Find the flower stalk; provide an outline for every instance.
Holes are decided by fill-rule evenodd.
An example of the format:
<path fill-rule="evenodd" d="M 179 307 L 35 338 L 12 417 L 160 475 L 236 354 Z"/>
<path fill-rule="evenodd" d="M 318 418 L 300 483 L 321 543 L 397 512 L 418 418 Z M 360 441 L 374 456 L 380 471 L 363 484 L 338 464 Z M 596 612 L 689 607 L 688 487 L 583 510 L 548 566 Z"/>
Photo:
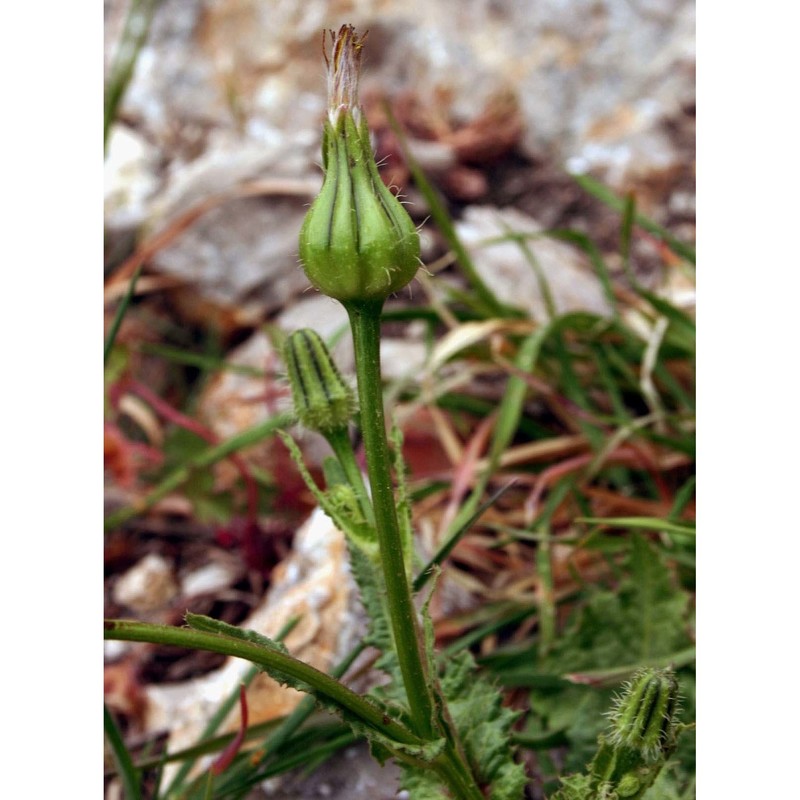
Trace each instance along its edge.
<path fill-rule="evenodd" d="M 300 234 L 300 257 L 308 279 L 318 290 L 342 303 L 348 313 L 354 344 L 361 431 L 371 492 L 371 519 L 376 535 L 392 641 L 408 702 L 411 730 L 427 742 L 444 742 L 444 748 L 428 766 L 451 788 L 454 797 L 477 800 L 484 796 L 465 758 L 456 734 L 444 720 L 434 688 L 435 676 L 431 674 L 432 653 L 427 652 L 413 599 L 397 511 L 384 411 L 380 359 L 380 328 L 382 308 L 387 298 L 408 285 L 419 267 L 420 244 L 417 229 L 397 197 L 382 183 L 372 151 L 366 121 L 358 104 L 358 80 L 364 37 L 357 35 L 353 27 L 345 24 L 337 33 L 331 32 L 331 55 L 327 54 L 329 106 L 322 139 L 324 178 L 322 189 L 308 212 Z M 342 428 L 337 435 L 328 438 L 342 463 Z"/>
<path fill-rule="evenodd" d="M 342 377 L 326 345 L 317 333 L 309 329 L 301 329 L 288 336 L 283 349 L 283 355 L 291 388 L 295 412 L 302 425 L 323 435 L 327 440 L 338 460 L 350 486 L 355 493 L 364 519 L 374 526 L 373 511 L 348 433 L 348 425 L 355 413 L 356 401 L 354 391 Z"/>
<path fill-rule="evenodd" d="M 330 30 L 331 54 L 324 53 L 328 69 L 328 113 L 323 132 L 323 164 L 325 171 L 323 186 L 306 217 L 300 235 L 300 257 L 309 280 L 318 290 L 343 303 L 348 313 L 353 336 L 362 431 L 376 527 L 392 631 L 416 731 L 424 737 L 435 735 L 434 705 L 421 637 L 408 579 L 396 510 L 384 414 L 379 350 L 381 309 L 386 299 L 411 281 L 419 265 L 419 236 L 404 207 L 381 181 L 371 148 L 366 121 L 358 104 L 359 71 L 365 36 L 359 36 L 351 25 L 343 25 L 336 34 Z"/>
<path fill-rule="evenodd" d="M 384 415 L 379 348 L 381 303 L 346 304 L 353 335 L 361 412 L 361 425 L 381 560 L 393 635 L 411 712 L 417 732 L 425 736 L 433 735 L 434 706 L 430 678 L 426 673 L 423 646 L 406 570 L 400 530 L 397 517 Z"/>

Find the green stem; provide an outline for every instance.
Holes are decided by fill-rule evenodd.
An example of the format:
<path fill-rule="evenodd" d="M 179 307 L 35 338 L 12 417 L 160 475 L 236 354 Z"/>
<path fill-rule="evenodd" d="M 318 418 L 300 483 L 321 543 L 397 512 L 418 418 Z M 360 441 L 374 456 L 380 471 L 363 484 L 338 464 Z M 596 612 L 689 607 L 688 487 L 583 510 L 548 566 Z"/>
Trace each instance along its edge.
<path fill-rule="evenodd" d="M 285 653 L 268 649 L 255 643 L 204 631 L 123 620 L 104 620 L 104 638 L 108 639 L 156 643 L 220 653 L 229 656 L 238 657 L 272 670 L 279 671 L 296 680 L 306 683 L 317 693 L 356 717 L 364 724 L 393 740 L 405 744 L 422 744 L 420 738 L 389 717 L 378 707 L 360 696 L 332 677 Z"/>
<path fill-rule="evenodd" d="M 454 796 L 460 800 L 485 800 L 485 796 L 475 783 L 469 771 L 452 747 L 448 747 L 442 755 L 440 760 L 434 761 L 434 769 L 442 780 L 455 792 Z"/>
<path fill-rule="evenodd" d="M 345 304 L 350 320 L 354 344 L 361 424 L 382 566 L 394 641 L 416 732 L 427 739 L 434 735 L 434 705 L 430 687 L 430 678 L 426 673 L 423 646 L 406 570 L 400 531 L 397 518 L 384 414 L 380 362 L 380 318 L 383 301 Z"/>

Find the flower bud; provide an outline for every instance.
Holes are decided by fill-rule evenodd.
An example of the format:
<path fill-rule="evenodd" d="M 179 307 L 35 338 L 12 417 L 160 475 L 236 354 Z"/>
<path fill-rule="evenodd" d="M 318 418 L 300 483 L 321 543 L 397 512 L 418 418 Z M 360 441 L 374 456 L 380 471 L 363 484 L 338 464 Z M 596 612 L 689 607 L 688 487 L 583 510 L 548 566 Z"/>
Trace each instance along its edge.
<path fill-rule="evenodd" d="M 287 338 L 284 349 L 284 359 L 287 369 L 296 413 L 299 420 L 305 427 L 323 433 L 346 427 L 355 412 L 356 406 L 354 391 L 343 379 L 325 344 L 316 332 L 309 329 L 301 329 L 293 333 Z"/>
<path fill-rule="evenodd" d="M 624 746 L 638 752 L 646 762 L 652 762 L 663 756 L 675 737 L 678 708 L 678 682 L 672 670 L 644 669 L 637 673 L 627 685 L 622 695 L 617 699 L 615 709 L 611 712 L 612 730 L 609 740 L 613 745 Z"/>
<path fill-rule="evenodd" d="M 368 129 L 357 103 L 358 75 L 363 37 L 358 37 L 351 26 L 343 26 L 337 34 L 332 33 L 333 55 L 328 59 L 329 113 L 323 132 L 323 165 L 325 173 L 322 189 L 306 216 L 300 235 L 300 257 L 309 280 L 321 292 L 342 302 L 383 300 L 409 283 L 418 269 L 420 250 L 418 232 L 398 198 L 381 181 L 370 143 Z"/>

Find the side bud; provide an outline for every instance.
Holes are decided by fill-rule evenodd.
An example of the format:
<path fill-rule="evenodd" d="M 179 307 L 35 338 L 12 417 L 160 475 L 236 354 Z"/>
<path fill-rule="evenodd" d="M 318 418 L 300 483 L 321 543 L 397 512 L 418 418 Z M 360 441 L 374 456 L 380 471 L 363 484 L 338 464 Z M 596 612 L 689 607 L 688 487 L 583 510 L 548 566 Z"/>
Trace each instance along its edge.
<path fill-rule="evenodd" d="M 609 742 L 613 745 L 627 747 L 638 752 L 645 761 L 651 763 L 665 756 L 675 741 L 677 718 L 679 708 L 678 683 L 672 670 L 645 669 L 636 674 L 626 686 L 610 715 L 612 726 Z"/>
<path fill-rule="evenodd" d="M 301 329 L 288 336 L 284 348 L 284 358 L 291 387 L 295 411 L 300 422 L 306 427 L 324 434 L 346 427 L 355 412 L 356 402 L 353 389 L 345 382 L 324 342 L 312 329 Z"/>
<path fill-rule="evenodd" d="M 360 55 L 364 37 L 358 37 L 351 26 L 343 26 L 337 34 L 331 33 L 333 52 L 328 62 L 329 110 L 323 133 L 323 163 L 325 175 L 321 191 L 307 214 L 300 235 L 300 257 L 309 280 L 321 292 L 340 301 L 379 301 L 400 290 L 410 282 L 418 269 L 420 252 L 419 237 L 413 222 L 398 199 L 381 180 L 371 148 L 368 129 L 358 104 L 357 96 Z"/>

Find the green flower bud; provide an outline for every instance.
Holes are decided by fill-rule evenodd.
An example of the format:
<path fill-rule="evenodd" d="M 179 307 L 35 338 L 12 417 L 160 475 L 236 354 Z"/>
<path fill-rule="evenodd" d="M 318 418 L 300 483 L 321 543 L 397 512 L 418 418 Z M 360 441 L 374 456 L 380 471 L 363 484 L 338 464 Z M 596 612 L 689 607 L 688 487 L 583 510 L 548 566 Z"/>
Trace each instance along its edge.
<path fill-rule="evenodd" d="M 356 495 L 352 487 L 347 484 L 336 484 L 327 491 L 327 498 L 333 508 L 343 517 L 357 526 L 364 526 L 366 523 Z"/>
<path fill-rule="evenodd" d="M 297 417 L 305 427 L 323 433 L 346 427 L 355 412 L 356 406 L 354 391 L 343 379 L 325 344 L 315 331 L 308 329 L 301 329 L 291 334 L 287 339 L 284 348 L 284 359 L 287 369 Z"/>
<path fill-rule="evenodd" d="M 672 670 L 644 669 L 636 674 L 626 686 L 610 715 L 613 729 L 608 739 L 612 745 L 629 747 L 639 753 L 645 761 L 651 763 L 664 756 L 675 740 L 677 715 L 679 710 L 678 683 Z"/>
<path fill-rule="evenodd" d="M 622 777 L 619 782 L 616 789 L 617 796 L 622 799 L 623 798 L 633 797 L 638 794 L 642 785 L 640 780 L 635 774 L 627 774 Z"/>
<path fill-rule="evenodd" d="M 300 235 L 300 257 L 309 280 L 321 292 L 342 302 L 383 300 L 408 284 L 419 267 L 420 244 L 416 227 L 400 202 L 381 180 L 370 144 L 368 128 L 357 101 L 360 54 L 365 37 L 358 37 L 351 26 L 342 26 L 337 35 L 330 31 L 333 42 L 332 58 L 327 59 L 329 74 L 329 116 L 324 125 L 322 150 L 325 175 L 322 189 L 307 214 Z"/>

